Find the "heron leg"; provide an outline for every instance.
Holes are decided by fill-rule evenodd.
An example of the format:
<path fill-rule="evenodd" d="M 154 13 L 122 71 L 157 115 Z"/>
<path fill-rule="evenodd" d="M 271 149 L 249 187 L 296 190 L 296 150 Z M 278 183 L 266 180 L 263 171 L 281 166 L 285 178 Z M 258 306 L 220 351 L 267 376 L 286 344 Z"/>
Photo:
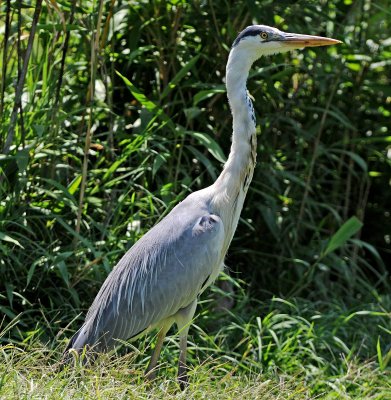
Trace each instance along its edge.
<path fill-rule="evenodd" d="M 171 317 L 170 319 L 165 320 L 163 325 L 158 334 L 157 341 L 152 355 L 149 364 L 145 373 L 145 377 L 149 380 L 154 380 L 156 377 L 156 370 L 157 362 L 159 358 L 161 351 L 164 339 L 168 331 L 172 325 L 174 321 Z"/>
<path fill-rule="evenodd" d="M 190 305 L 185 308 L 180 310 L 175 316 L 175 318 L 178 328 L 179 332 L 180 344 L 180 353 L 178 367 L 178 381 L 181 389 L 184 390 L 188 383 L 186 359 L 187 353 L 187 341 L 189 328 L 195 312 L 197 304 L 197 300 L 194 300 Z"/>

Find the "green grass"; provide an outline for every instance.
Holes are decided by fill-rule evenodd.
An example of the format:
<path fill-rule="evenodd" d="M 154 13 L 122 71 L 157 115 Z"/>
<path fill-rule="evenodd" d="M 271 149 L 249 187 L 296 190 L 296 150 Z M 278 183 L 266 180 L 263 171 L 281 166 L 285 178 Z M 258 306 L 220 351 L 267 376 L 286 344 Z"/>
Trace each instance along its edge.
<path fill-rule="evenodd" d="M 139 365 L 133 366 L 131 357 L 122 357 L 102 363 L 91 368 L 68 370 L 56 372 L 51 364 L 55 358 L 53 351 L 40 347 L 36 347 L 25 351 L 14 349 L 3 349 L 7 354 L 6 360 L 2 360 L 0 394 L 2 399 L 146 399 L 154 399 L 279 399 L 342 398 L 389 399 L 391 387 L 389 381 L 390 376 L 382 375 L 369 363 L 358 366 L 352 362 L 346 363 L 346 373 L 332 377 L 318 376 L 309 378 L 301 374 L 269 373 L 264 374 L 236 372 L 227 361 L 217 359 L 205 362 L 191 370 L 189 374 L 190 384 L 184 392 L 179 391 L 173 372 L 163 367 L 156 381 L 146 384 L 143 375 L 143 367 Z"/>
<path fill-rule="evenodd" d="M 301 299 L 283 300 L 276 297 L 272 302 L 262 303 L 252 309 L 253 317 L 244 308 L 240 318 L 232 314 L 212 319 L 209 313 L 201 311 L 191 330 L 189 357 L 189 387 L 182 394 L 175 380 L 178 349 L 175 335 L 168 337 L 163 350 L 158 376 L 154 382 L 146 384 L 143 374 L 147 364 L 154 337 L 150 335 L 120 350 L 120 355 L 101 355 L 95 364 L 87 367 L 74 360 L 74 365 L 58 368 L 61 352 L 64 347 L 64 332 L 59 332 L 56 343 L 42 344 L 44 330 L 22 343 L 0 346 L 0 399 L 31 399 L 35 398 L 72 399 L 176 398 L 197 399 L 311 399 L 319 398 L 336 399 L 389 399 L 391 395 L 390 311 L 386 312 L 384 308 L 390 305 L 390 299 L 382 299 L 383 307 L 368 303 L 365 309 L 349 309 L 342 303 L 313 303 Z M 199 326 L 208 326 L 209 334 Z"/>

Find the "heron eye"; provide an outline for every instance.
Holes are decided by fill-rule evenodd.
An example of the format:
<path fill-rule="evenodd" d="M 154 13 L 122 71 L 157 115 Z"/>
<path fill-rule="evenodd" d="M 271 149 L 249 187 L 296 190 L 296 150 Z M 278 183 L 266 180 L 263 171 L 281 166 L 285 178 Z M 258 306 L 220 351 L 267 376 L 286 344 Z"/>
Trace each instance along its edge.
<path fill-rule="evenodd" d="M 262 39 L 267 39 L 268 37 L 268 33 L 266 32 L 262 32 L 261 31 L 260 36 Z"/>

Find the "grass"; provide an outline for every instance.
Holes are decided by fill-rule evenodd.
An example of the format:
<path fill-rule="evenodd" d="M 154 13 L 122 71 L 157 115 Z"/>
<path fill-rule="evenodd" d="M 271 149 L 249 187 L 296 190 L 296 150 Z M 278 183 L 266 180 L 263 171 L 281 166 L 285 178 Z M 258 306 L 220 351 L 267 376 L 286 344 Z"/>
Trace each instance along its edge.
<path fill-rule="evenodd" d="M 173 377 L 159 377 L 157 381 L 149 384 L 144 383 L 142 371 L 133 370 L 128 367 L 129 359 L 121 358 L 107 365 L 84 371 L 71 373 L 65 372 L 55 376 L 51 368 L 44 365 L 47 359 L 39 360 L 43 362 L 32 369 L 31 364 L 36 364 L 38 360 L 20 355 L 11 370 L 4 378 L 3 382 L 7 384 L 7 389 L 2 391 L 2 398 L 70 398 L 74 399 L 107 398 L 127 399 L 148 398 L 237 398 L 285 398 L 300 392 L 309 392 L 305 387 L 295 388 L 294 379 L 280 382 L 276 379 L 268 379 L 264 380 L 260 377 L 233 376 L 229 373 L 210 379 L 217 365 L 210 363 L 205 364 L 190 373 L 191 384 L 185 392 L 181 393 Z"/>
<path fill-rule="evenodd" d="M 59 370 L 58 365 L 64 345 L 63 332 L 58 334 L 56 342 L 43 343 L 44 328 L 23 343 L 10 343 L 0 347 L 0 399 L 52 399 L 134 399 L 143 398 L 230 399 L 389 399 L 391 395 L 391 385 L 390 312 L 382 308 L 390 305 L 390 299 L 383 299 L 383 307 L 367 304 L 366 309 L 349 309 L 342 303 L 316 303 L 297 298 L 290 301 L 276 298 L 251 309 L 254 316 L 258 311 L 261 315 L 251 317 L 243 308 L 242 317 L 237 317 L 238 313 L 212 320 L 209 313 L 201 311 L 191 330 L 192 335 L 189 352 L 190 384 L 185 392 L 181 392 L 176 382 L 176 367 L 178 348 L 175 335 L 169 337 L 164 347 L 158 376 L 154 382 L 146 383 L 143 376 L 154 339 L 151 335 L 125 348 L 117 355 L 101 355 L 92 367 L 81 366 L 76 359 L 75 365 Z M 209 326 L 204 330 L 199 326 Z"/>
<path fill-rule="evenodd" d="M 227 362 L 218 359 L 204 363 L 189 372 L 190 385 L 184 392 L 180 391 L 173 375 L 163 368 L 159 377 L 153 383 L 145 383 L 141 366 L 134 368 L 129 357 L 121 357 L 90 369 L 55 372 L 50 364 L 53 360 L 53 352 L 43 348 L 35 348 L 27 352 L 13 349 L 2 367 L 2 388 L 0 392 L 2 399 L 124 399 L 238 399 L 272 399 L 349 398 L 386 399 L 390 392 L 389 377 L 379 374 L 370 363 L 359 366 L 352 363 L 346 363 L 346 373 L 333 377 L 319 376 L 310 381 L 299 375 L 276 374 L 234 373 Z"/>

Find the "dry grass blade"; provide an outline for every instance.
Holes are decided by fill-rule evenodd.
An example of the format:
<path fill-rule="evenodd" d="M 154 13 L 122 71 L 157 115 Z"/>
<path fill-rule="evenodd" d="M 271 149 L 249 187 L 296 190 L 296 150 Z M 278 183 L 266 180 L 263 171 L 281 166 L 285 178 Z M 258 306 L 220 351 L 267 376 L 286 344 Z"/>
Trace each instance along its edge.
<path fill-rule="evenodd" d="M 7 66 L 7 56 L 8 46 L 10 31 L 10 23 L 11 1 L 7 0 L 6 3 L 6 10 L 4 30 L 3 53 L 2 68 L 2 72 L 0 90 L 0 115 L 3 119 L 4 100 L 5 90 L 5 85 Z M 2 144 L 0 136 L 0 147 Z"/>
<path fill-rule="evenodd" d="M 18 80 L 15 92 L 15 96 L 14 105 L 10 120 L 8 132 L 3 148 L 3 153 L 8 154 L 10 147 L 13 142 L 17 119 L 18 112 L 21 102 L 21 98 L 25 81 L 26 76 L 29 64 L 30 56 L 32 51 L 35 35 L 36 30 L 39 18 L 41 11 L 42 4 L 42 0 L 37 0 L 35 5 L 35 9 L 33 17 L 27 46 L 24 59 L 23 66 L 21 73 Z"/>
<path fill-rule="evenodd" d="M 91 46 L 90 71 L 90 77 L 89 90 L 87 94 L 87 104 L 89 104 L 88 113 L 88 122 L 86 135 L 84 149 L 84 154 L 82 168 L 82 177 L 80 189 L 79 201 L 75 232 L 80 233 L 81 223 L 85 192 L 88 170 L 88 157 L 91 145 L 92 135 L 91 129 L 93 124 L 95 83 L 96 77 L 97 65 L 99 61 L 98 56 L 100 52 L 100 34 L 103 11 L 104 1 L 100 0 L 99 5 L 99 9 L 97 22 L 95 31 L 92 36 L 93 46 Z"/>
<path fill-rule="evenodd" d="M 68 49 L 69 45 L 69 40 L 71 32 L 70 30 L 66 30 L 64 31 L 65 35 L 64 44 L 62 50 L 62 55 L 59 73 L 58 77 L 58 81 L 56 89 L 55 100 L 54 105 L 55 109 L 58 105 L 60 98 L 60 91 L 62 86 L 64 71 L 65 73 L 65 62 Z M 69 23 L 71 26 L 74 22 L 74 17 L 76 6 L 76 0 L 72 0 L 71 5 L 71 9 L 69 19 Z"/>

